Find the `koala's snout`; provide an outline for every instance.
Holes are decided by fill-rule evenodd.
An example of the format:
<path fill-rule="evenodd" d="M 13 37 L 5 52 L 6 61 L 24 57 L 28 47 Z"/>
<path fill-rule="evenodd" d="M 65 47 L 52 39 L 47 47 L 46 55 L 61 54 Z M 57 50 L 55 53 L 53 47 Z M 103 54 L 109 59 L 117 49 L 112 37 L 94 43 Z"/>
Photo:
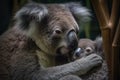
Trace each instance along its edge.
<path fill-rule="evenodd" d="M 77 35 L 74 30 L 72 30 L 67 33 L 66 34 L 65 38 L 64 39 L 60 46 L 57 48 L 56 53 L 65 54 L 71 53 L 75 51 L 78 47 L 78 40 Z"/>
<path fill-rule="evenodd" d="M 67 40 L 68 48 L 72 51 L 76 50 L 76 49 L 78 46 L 78 42 L 77 33 L 76 35 L 75 31 L 72 30 L 68 32 L 67 36 Z"/>
<path fill-rule="evenodd" d="M 80 57 L 81 53 L 83 53 L 83 50 L 81 48 L 77 48 L 73 54 L 73 60 L 75 60 L 81 57 L 81 55 Z"/>

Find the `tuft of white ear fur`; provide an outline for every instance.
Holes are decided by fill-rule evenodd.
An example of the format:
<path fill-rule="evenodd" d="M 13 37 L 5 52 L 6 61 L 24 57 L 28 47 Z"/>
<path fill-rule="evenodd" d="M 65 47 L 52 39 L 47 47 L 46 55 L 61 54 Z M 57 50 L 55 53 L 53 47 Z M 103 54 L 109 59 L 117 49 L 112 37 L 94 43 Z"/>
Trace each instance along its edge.
<path fill-rule="evenodd" d="M 99 37 L 95 37 L 97 38 L 94 40 L 96 43 L 97 50 L 99 53 L 103 51 L 103 40 L 101 36 L 97 36 Z"/>
<path fill-rule="evenodd" d="M 42 4 L 32 3 L 28 3 L 30 4 L 27 4 L 19 10 L 16 14 L 14 18 L 15 18 L 16 22 L 16 26 L 17 26 L 23 29 L 24 30 L 28 30 L 30 26 L 28 25 L 32 22 L 30 21 L 40 22 L 48 13 L 48 11 L 46 7 Z"/>
<path fill-rule="evenodd" d="M 84 7 L 78 2 L 79 3 L 73 2 L 69 3 L 66 4 L 66 5 L 72 13 L 73 15 L 77 20 L 78 21 L 80 21 L 77 23 L 81 23 L 88 22 L 90 19 L 91 14 L 90 14 L 89 10 L 85 7 Z"/>

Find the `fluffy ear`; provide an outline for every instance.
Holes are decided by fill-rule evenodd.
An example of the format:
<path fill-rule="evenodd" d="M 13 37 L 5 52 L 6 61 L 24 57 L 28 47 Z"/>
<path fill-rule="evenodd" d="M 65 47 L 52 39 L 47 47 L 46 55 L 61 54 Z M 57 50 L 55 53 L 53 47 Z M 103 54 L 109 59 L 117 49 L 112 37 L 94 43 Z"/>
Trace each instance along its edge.
<path fill-rule="evenodd" d="M 44 6 L 46 5 L 34 3 L 30 3 L 26 5 L 19 10 L 16 14 L 14 18 L 15 18 L 16 22 L 16 26 L 17 26 L 23 29 L 24 30 L 28 30 L 30 26 L 31 21 L 40 22 L 41 22 L 41 21 L 48 13 L 48 11 L 46 7 Z"/>
<path fill-rule="evenodd" d="M 72 3 L 67 3 L 66 5 L 72 13 L 78 23 L 81 23 L 86 22 L 90 20 L 90 15 L 92 14 L 90 14 L 88 9 L 80 5 L 82 4 L 78 3 L 80 2 L 76 3 L 70 2 Z"/>
<path fill-rule="evenodd" d="M 98 36 L 95 40 L 98 53 L 99 52 L 103 51 L 103 42 L 102 37 Z"/>

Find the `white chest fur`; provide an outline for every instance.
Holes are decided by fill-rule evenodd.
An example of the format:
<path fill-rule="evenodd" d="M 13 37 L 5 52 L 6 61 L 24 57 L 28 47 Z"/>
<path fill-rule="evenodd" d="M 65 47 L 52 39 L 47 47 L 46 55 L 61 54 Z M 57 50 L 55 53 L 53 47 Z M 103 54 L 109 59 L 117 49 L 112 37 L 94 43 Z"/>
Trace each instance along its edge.
<path fill-rule="evenodd" d="M 42 65 L 44 67 L 48 67 L 55 66 L 55 57 L 47 54 L 39 50 L 36 50 L 37 55 L 39 60 L 40 65 Z"/>

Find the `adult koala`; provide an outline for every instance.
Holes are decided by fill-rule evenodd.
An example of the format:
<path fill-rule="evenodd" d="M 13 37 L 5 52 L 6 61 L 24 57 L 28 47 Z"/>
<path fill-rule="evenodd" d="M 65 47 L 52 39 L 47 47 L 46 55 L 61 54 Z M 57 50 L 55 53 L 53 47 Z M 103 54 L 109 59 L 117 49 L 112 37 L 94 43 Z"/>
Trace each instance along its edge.
<path fill-rule="evenodd" d="M 77 33 L 79 29 L 78 25 L 75 19 L 82 21 L 86 21 L 86 18 L 87 20 L 89 14 L 86 8 L 83 7 L 79 4 L 74 3 L 58 4 L 44 4 L 30 3 L 26 5 L 16 13 L 15 17 L 16 21 L 15 26 L 10 29 L 3 34 L 0 38 L 0 80 L 52 80 L 71 80 L 69 79 L 76 80 L 80 80 L 80 78 L 76 76 L 84 74 L 92 68 L 102 63 L 102 60 L 100 56 L 94 54 L 73 62 L 59 66 L 55 66 L 55 57 L 57 52 L 64 54 L 73 51 L 77 48 L 78 41 L 76 32 Z"/>

